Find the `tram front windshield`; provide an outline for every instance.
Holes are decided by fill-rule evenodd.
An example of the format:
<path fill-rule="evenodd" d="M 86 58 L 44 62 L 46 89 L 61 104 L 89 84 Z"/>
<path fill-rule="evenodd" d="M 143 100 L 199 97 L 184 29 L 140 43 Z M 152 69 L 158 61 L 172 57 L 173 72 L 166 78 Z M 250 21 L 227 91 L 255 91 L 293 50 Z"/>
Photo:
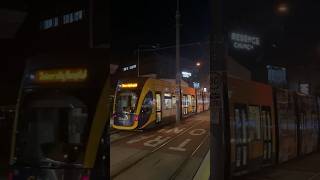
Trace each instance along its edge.
<path fill-rule="evenodd" d="M 136 109 L 137 100 L 138 100 L 137 94 L 136 92 L 128 91 L 118 92 L 116 99 L 116 112 L 117 114 L 130 113 L 134 113 Z"/>
<path fill-rule="evenodd" d="M 85 106 L 78 103 L 74 104 L 72 102 L 55 100 L 49 100 L 45 101 L 40 101 L 32 104 L 24 110 L 20 118 L 19 124 L 17 144 L 17 161 L 21 163 L 40 163 L 37 165 L 41 166 L 75 164 L 81 164 L 83 159 L 85 140 L 85 129 L 88 119 L 87 110 Z"/>

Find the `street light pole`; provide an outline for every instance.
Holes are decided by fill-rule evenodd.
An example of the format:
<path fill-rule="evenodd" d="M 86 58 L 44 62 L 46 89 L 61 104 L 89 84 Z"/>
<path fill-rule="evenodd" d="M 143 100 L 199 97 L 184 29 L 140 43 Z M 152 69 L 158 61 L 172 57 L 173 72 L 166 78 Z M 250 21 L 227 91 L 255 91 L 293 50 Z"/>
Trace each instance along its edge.
<path fill-rule="evenodd" d="M 177 106 L 176 121 L 177 123 L 180 122 L 181 116 L 181 109 L 182 105 L 181 96 L 181 80 L 180 63 L 180 15 L 180 5 L 179 0 L 177 0 L 176 20 L 176 83 L 178 87 L 178 91 Z"/>

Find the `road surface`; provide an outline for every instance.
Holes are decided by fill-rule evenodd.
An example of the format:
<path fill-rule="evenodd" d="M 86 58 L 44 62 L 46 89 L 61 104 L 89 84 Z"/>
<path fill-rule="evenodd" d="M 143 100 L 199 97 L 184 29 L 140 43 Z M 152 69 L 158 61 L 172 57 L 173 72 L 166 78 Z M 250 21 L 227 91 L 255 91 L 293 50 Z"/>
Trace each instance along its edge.
<path fill-rule="evenodd" d="M 137 179 L 142 180 L 155 180 L 178 179 L 184 180 L 193 179 L 200 167 L 201 163 L 209 151 L 209 139 L 210 129 L 209 112 L 203 112 L 205 113 L 198 114 L 184 120 L 178 124 L 173 124 L 149 131 L 137 132 L 119 132 L 111 135 L 111 144 L 110 149 L 111 153 L 110 162 L 111 167 L 110 171 L 112 179 L 119 180 Z"/>

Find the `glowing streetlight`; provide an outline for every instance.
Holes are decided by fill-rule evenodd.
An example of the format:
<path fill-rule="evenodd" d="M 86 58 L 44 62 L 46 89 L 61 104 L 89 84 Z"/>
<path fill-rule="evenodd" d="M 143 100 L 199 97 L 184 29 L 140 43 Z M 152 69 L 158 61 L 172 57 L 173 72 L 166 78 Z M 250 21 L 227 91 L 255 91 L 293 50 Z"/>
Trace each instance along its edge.
<path fill-rule="evenodd" d="M 289 12 L 289 5 L 286 3 L 281 3 L 277 5 L 276 8 L 276 12 L 280 15 L 287 15 Z"/>
<path fill-rule="evenodd" d="M 196 65 L 198 67 L 202 64 L 199 62 L 197 62 Z"/>

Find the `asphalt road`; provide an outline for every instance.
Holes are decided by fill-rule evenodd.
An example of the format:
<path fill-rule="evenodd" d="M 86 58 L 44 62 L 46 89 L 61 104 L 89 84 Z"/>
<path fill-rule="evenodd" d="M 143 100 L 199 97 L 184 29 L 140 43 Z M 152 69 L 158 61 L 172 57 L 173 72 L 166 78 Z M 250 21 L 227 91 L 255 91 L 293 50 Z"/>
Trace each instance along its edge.
<path fill-rule="evenodd" d="M 154 180 L 179 179 L 184 180 L 193 179 L 199 168 L 209 149 L 209 139 L 210 129 L 209 112 L 204 112 L 184 120 L 178 124 L 173 124 L 150 131 L 138 132 L 121 132 L 111 135 L 111 152 L 110 163 L 111 167 L 110 171 L 112 179 L 119 180 L 137 179 L 142 180 Z"/>
<path fill-rule="evenodd" d="M 262 169 L 258 172 L 247 175 L 240 177 L 234 178 L 234 180 L 320 180 L 320 154 L 319 152 L 317 153 L 311 154 L 301 158 L 295 159 L 290 161 L 273 167 Z"/>

